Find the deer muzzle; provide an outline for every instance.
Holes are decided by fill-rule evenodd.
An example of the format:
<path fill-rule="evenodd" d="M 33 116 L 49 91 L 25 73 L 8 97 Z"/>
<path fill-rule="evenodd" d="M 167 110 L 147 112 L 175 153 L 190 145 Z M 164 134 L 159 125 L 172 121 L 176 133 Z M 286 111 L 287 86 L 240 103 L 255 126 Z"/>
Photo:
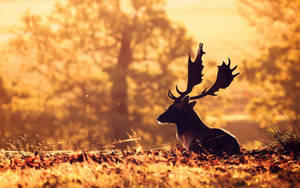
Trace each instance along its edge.
<path fill-rule="evenodd" d="M 169 122 L 168 118 L 169 119 L 167 114 L 165 113 L 161 114 L 157 119 L 158 123 L 161 124 L 168 123 Z"/>

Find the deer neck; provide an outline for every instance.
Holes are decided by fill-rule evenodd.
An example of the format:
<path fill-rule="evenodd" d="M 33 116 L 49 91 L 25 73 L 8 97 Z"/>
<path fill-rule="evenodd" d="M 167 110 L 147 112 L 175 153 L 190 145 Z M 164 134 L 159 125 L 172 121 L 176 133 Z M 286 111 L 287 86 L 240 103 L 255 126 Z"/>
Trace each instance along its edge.
<path fill-rule="evenodd" d="M 176 124 L 177 130 L 177 139 L 185 146 L 183 147 L 189 148 L 190 144 L 194 138 L 202 139 L 206 135 L 210 128 L 205 125 L 198 116 L 195 111 L 188 113 L 181 118 L 180 118 Z"/>
<path fill-rule="evenodd" d="M 187 134 L 196 134 L 203 133 L 207 132 L 210 128 L 205 125 L 201 120 L 195 111 L 194 110 L 181 117 L 176 124 L 177 128 L 177 131 L 178 135 Z"/>

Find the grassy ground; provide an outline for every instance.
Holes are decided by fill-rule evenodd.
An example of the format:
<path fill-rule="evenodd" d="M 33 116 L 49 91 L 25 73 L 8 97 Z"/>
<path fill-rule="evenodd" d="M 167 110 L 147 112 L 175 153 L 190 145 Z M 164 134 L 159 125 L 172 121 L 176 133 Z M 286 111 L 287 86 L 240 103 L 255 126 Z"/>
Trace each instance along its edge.
<path fill-rule="evenodd" d="M 292 152 L 288 152 L 274 149 L 255 151 L 243 151 L 243 154 L 229 157 L 219 158 L 211 155 L 199 154 L 188 152 L 178 146 L 170 149 L 144 150 L 140 148 L 126 151 L 118 151 L 105 153 L 97 152 L 84 152 L 80 153 L 60 152 L 44 152 L 28 153 L 8 152 L 2 151 L 0 157 L 0 183 L 1 187 L 143 187 L 236 187 L 240 186 L 263 187 L 295 187 L 300 186 L 300 156 Z"/>

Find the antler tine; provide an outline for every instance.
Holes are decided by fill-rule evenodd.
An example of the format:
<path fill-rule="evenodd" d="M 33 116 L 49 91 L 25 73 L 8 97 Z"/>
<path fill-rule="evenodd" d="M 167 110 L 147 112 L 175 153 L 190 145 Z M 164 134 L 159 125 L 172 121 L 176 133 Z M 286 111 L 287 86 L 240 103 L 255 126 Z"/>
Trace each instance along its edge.
<path fill-rule="evenodd" d="M 192 61 L 191 58 L 190 54 L 189 52 L 188 63 L 188 78 L 187 87 L 185 91 L 184 92 L 180 91 L 177 85 L 176 84 L 176 89 L 177 93 L 181 95 L 185 95 L 191 92 L 192 91 L 188 91 L 191 90 L 191 76 L 190 71 L 191 73 L 190 67 L 192 64 L 192 63 L 195 63 L 197 59 L 199 52 L 198 50 L 197 58 L 196 56 L 195 62 Z M 203 44 L 202 46 L 200 42 L 199 49 L 203 47 Z"/>
<path fill-rule="evenodd" d="M 177 101 L 182 99 L 187 93 L 188 95 L 188 92 L 182 92 L 182 95 L 181 93 L 179 97 L 176 97 L 169 89 L 168 94 L 169 98 L 170 98 Z M 176 86 L 176 91 L 179 93 L 180 92 L 177 85 Z"/>
<path fill-rule="evenodd" d="M 170 98 L 174 100 L 178 99 L 172 94 L 170 90 L 168 92 L 169 99 Z"/>
<path fill-rule="evenodd" d="M 218 71 L 217 78 L 213 86 L 207 91 L 206 92 L 207 88 L 199 95 L 191 97 L 189 98 L 192 100 L 198 99 L 208 95 L 216 96 L 218 94 L 214 93 L 220 90 L 218 89 L 224 89 L 228 87 L 236 76 L 240 74 L 241 73 L 237 73 L 233 75 L 232 72 L 237 68 L 237 64 L 234 68 L 230 69 L 231 60 L 228 57 L 228 64 L 226 65 L 224 61 L 221 66 L 218 66 Z"/>
<path fill-rule="evenodd" d="M 178 94 L 183 95 L 187 92 L 187 90 L 183 92 L 180 91 L 177 85 L 176 86 L 176 90 Z"/>
<path fill-rule="evenodd" d="M 203 76 L 202 72 L 203 68 L 202 61 L 202 57 L 206 52 L 203 51 L 203 43 L 200 43 L 199 46 L 198 52 L 196 58 L 194 62 L 191 59 L 190 53 L 189 52 L 188 63 L 188 76 L 187 87 L 185 91 L 180 91 L 177 85 L 176 84 L 176 89 L 177 93 L 181 96 L 177 97 L 175 97 L 170 90 L 168 94 L 171 99 L 177 98 L 176 99 L 176 100 L 180 100 L 182 98 L 186 95 L 190 93 L 195 85 L 200 84 L 202 81 L 202 76 Z"/>

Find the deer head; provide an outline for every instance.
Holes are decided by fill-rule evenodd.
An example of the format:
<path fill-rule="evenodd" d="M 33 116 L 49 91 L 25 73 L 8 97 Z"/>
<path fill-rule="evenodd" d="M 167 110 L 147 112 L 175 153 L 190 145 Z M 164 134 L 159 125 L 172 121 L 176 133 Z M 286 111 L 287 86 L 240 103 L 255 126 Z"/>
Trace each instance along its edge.
<path fill-rule="evenodd" d="M 196 102 L 197 101 L 189 102 L 189 96 L 187 96 L 182 99 L 182 100 L 175 102 L 171 105 L 168 108 L 164 113 L 159 116 L 158 121 L 158 122 L 163 123 L 178 123 L 182 118 L 182 120 L 188 115 L 193 113 L 193 107 L 195 106 Z"/>
<path fill-rule="evenodd" d="M 236 66 L 231 69 L 230 68 L 231 61 L 228 57 L 228 64 L 222 63 L 218 68 L 217 78 L 215 82 L 210 89 L 204 89 L 199 95 L 189 97 L 188 94 L 191 93 L 194 87 L 202 82 L 202 78 L 203 76 L 202 72 L 204 65 L 203 67 L 202 57 L 205 53 L 203 50 L 203 45 L 204 44 L 200 43 L 198 51 L 196 58 L 194 62 L 192 62 L 191 58 L 189 53 L 188 64 L 188 76 L 187 87 L 185 91 L 180 91 L 176 84 L 176 91 L 180 95 L 176 97 L 169 89 L 168 94 L 170 99 L 174 100 L 173 104 L 169 106 L 169 107 L 164 113 L 159 116 L 158 121 L 162 123 L 166 123 L 167 122 L 172 123 L 176 123 L 182 116 L 186 116 L 187 113 L 191 113 L 197 101 L 193 101 L 194 100 L 202 98 L 208 95 L 217 96 L 216 92 L 220 89 L 224 89 L 228 87 L 234 79 L 239 73 L 233 74 L 231 73 L 238 67 Z M 188 102 L 191 100 L 192 102 Z"/>

